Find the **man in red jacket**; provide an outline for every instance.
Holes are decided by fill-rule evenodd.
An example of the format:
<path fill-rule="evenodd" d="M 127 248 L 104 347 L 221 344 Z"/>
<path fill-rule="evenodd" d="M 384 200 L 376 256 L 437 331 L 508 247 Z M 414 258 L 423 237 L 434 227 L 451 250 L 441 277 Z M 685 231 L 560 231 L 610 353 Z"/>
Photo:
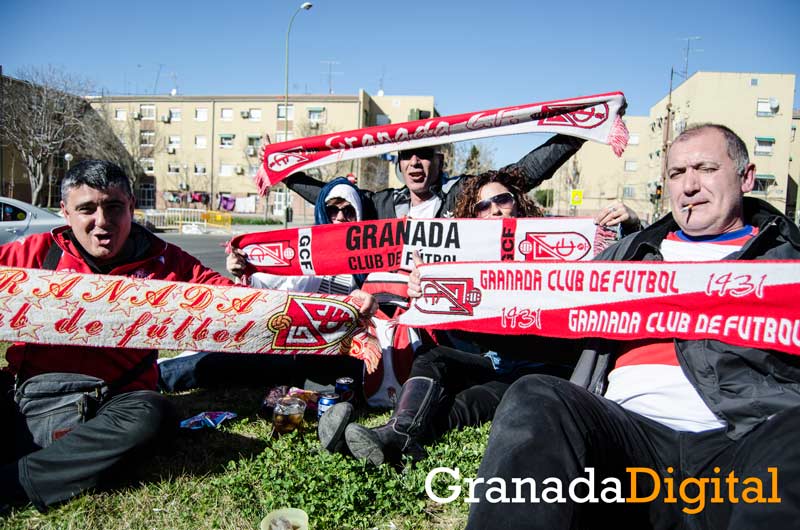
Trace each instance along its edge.
<path fill-rule="evenodd" d="M 26 344 L 15 344 L 6 351 L 10 372 L 21 382 L 39 374 L 61 372 L 84 374 L 102 379 L 107 383 L 125 382 L 100 408 L 95 416 L 44 448 L 33 443 L 22 416 L 5 387 L 0 398 L 0 422 L 5 426 L 0 447 L 0 504 L 16 505 L 30 501 L 40 510 L 70 498 L 87 489 L 101 487 L 110 477 L 112 469 L 129 459 L 133 452 L 143 453 L 142 449 L 164 439 L 176 426 L 176 416 L 169 401 L 156 392 L 157 369 L 153 352 L 145 350 Z M 197 259 L 133 223 L 134 198 L 128 178 L 118 166 L 105 161 L 89 160 L 75 165 L 63 180 L 61 188 L 61 207 L 67 226 L 0 246 L 0 266 L 40 268 L 230 286 L 231 281 L 201 264 Z"/>

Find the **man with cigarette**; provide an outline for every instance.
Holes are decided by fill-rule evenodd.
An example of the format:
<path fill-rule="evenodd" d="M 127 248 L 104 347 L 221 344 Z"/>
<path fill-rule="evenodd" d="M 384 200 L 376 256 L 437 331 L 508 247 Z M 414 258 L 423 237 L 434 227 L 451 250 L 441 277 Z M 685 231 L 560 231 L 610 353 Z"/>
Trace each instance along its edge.
<path fill-rule="evenodd" d="M 570 382 L 538 374 L 518 380 L 507 392 L 498 409 L 478 479 L 488 482 L 477 486 L 468 529 L 496 528 L 500 520 L 504 530 L 626 527 L 645 528 L 784 528 L 794 525 L 800 516 L 800 493 L 794 485 L 800 475 L 800 358 L 783 353 L 735 346 L 716 340 L 674 340 L 607 341 L 585 351 Z M 668 153 L 667 182 L 672 212 L 646 229 L 624 239 L 597 257 L 601 260 L 635 261 L 800 260 L 800 230 L 785 216 L 761 200 L 743 196 L 754 188 L 755 172 L 744 143 L 729 127 L 713 124 L 692 126 L 675 139 Z M 564 502 L 495 502 L 490 502 L 494 478 L 511 485 L 514 478 L 532 478 L 538 486 L 549 477 L 566 484 L 587 476 L 586 469 L 592 469 L 596 492 L 616 478 L 622 486 L 618 501 L 575 502 L 564 487 Z M 643 498 L 655 489 L 655 479 L 643 478 L 634 486 L 626 472 L 632 468 L 649 468 L 665 479 L 659 493 L 647 502 L 632 503 L 631 498 Z M 730 483 L 735 477 L 749 477 L 735 488 L 736 495 L 720 495 L 710 484 Z M 699 492 L 705 506 L 699 512 L 676 500 Z M 758 494 L 757 483 L 765 488 Z"/>

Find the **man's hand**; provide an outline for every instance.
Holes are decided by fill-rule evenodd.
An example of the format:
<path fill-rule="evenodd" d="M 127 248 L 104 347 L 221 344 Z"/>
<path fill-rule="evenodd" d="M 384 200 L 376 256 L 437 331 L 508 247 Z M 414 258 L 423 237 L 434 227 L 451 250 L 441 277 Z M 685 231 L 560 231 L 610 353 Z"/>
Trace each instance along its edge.
<path fill-rule="evenodd" d="M 243 251 L 237 248 L 232 248 L 226 259 L 226 268 L 230 274 L 238 278 L 244 275 L 246 264 L 246 257 Z"/>
<path fill-rule="evenodd" d="M 615 201 L 609 206 L 603 209 L 594 219 L 595 224 L 607 227 L 611 227 L 622 224 L 629 232 L 640 229 L 640 220 L 635 212 L 621 201 Z"/>
<path fill-rule="evenodd" d="M 408 279 L 408 284 L 407 293 L 409 298 L 418 298 L 422 296 L 421 285 L 421 275 L 417 267 L 423 263 L 423 262 L 418 250 L 414 250 L 412 257 L 414 262 L 414 266 L 412 269 Z"/>
<path fill-rule="evenodd" d="M 356 290 L 352 291 L 350 295 L 355 305 L 359 307 L 360 320 L 369 320 L 374 316 L 378 308 L 378 305 L 374 297 L 370 294 L 357 288 Z"/>

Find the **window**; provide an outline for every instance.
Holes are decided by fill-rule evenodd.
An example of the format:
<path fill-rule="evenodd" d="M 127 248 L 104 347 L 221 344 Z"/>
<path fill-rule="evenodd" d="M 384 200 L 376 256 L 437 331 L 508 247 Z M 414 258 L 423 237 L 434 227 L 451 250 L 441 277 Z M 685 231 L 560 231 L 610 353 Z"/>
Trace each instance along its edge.
<path fill-rule="evenodd" d="M 773 110 L 774 106 L 771 100 L 766 98 L 759 98 L 757 101 L 757 117 L 772 117 L 776 114 Z"/>
<path fill-rule="evenodd" d="M 171 174 L 178 174 L 181 172 L 181 168 L 180 164 L 176 163 L 168 163 L 168 173 Z"/>
<path fill-rule="evenodd" d="M 154 173 L 154 158 L 140 158 L 140 163 L 145 173 L 150 174 Z"/>
<path fill-rule="evenodd" d="M 251 177 L 255 177 L 257 173 L 260 166 L 260 164 L 250 164 L 248 167 L 248 176 Z"/>
<path fill-rule="evenodd" d="M 262 138 L 260 135 L 248 135 L 247 142 L 248 147 L 252 147 L 256 148 L 260 147 Z"/>
<path fill-rule="evenodd" d="M 308 115 L 308 121 L 317 123 L 324 122 L 325 118 L 325 107 L 311 107 L 307 109 Z"/>
<path fill-rule="evenodd" d="M 232 148 L 234 144 L 234 140 L 235 136 L 234 134 L 219 134 L 219 147 L 227 149 L 228 148 Z"/>
<path fill-rule="evenodd" d="M 273 215 L 281 215 L 283 214 L 287 204 L 288 194 L 288 188 L 279 188 L 271 191 L 270 196 L 274 196 L 273 211 Z"/>
<path fill-rule="evenodd" d="M 204 164 L 199 163 L 195 163 L 194 168 L 194 174 L 198 175 L 202 175 L 206 174 L 207 170 L 206 169 L 206 165 Z"/>
<path fill-rule="evenodd" d="M 628 143 L 628 145 L 638 145 L 640 142 L 640 138 L 638 133 L 630 133 Z"/>
<path fill-rule="evenodd" d="M 288 137 L 284 131 L 278 131 L 276 134 L 276 140 L 277 142 L 281 142 L 294 139 L 294 135 L 293 131 L 288 131 Z"/>
<path fill-rule="evenodd" d="M 226 121 L 231 121 L 233 118 L 233 109 L 231 108 L 221 108 L 220 111 L 220 116 L 221 120 Z"/>
<path fill-rule="evenodd" d="M 195 111 L 195 120 L 198 121 L 203 121 L 203 122 L 208 120 L 208 109 L 206 108 L 196 108 Z"/>
<path fill-rule="evenodd" d="M 775 139 L 771 137 L 756 137 L 756 143 L 754 151 L 754 156 L 772 156 Z"/>
<path fill-rule="evenodd" d="M 180 108 L 175 107 L 169 109 L 169 113 L 170 119 L 173 122 L 178 122 L 182 121 L 182 109 Z"/>
<path fill-rule="evenodd" d="M 126 120 L 127 116 L 127 111 L 123 109 L 115 109 L 114 112 L 114 120 L 118 121 L 122 121 Z"/>
<path fill-rule="evenodd" d="M 196 137 L 195 135 L 195 140 L 194 144 L 196 149 L 205 149 L 207 146 L 207 137 L 204 135 L 197 135 Z"/>
<path fill-rule="evenodd" d="M 146 120 L 155 120 L 156 114 L 156 109 L 155 105 L 146 104 L 148 105 L 142 104 L 144 105 L 140 105 L 140 111 L 141 119 Z"/>
<path fill-rule="evenodd" d="M 2 221 L 5 222 L 18 221 L 22 221 L 26 219 L 27 213 L 23 210 L 17 207 L 10 204 L 0 202 L 0 206 L 2 207 Z"/>
<path fill-rule="evenodd" d="M 630 199 L 635 198 L 635 187 L 633 186 L 624 186 L 623 189 L 623 198 Z"/>
<path fill-rule="evenodd" d="M 758 193 L 765 194 L 768 192 L 768 188 L 776 183 L 775 176 L 770 174 L 757 174 L 755 178 L 754 187 L 752 191 L 754 193 Z"/>
<path fill-rule="evenodd" d="M 222 176 L 233 176 L 235 172 L 235 167 L 237 167 L 233 164 L 221 164 L 220 166 L 220 170 L 219 175 Z"/>
<path fill-rule="evenodd" d="M 624 164 L 624 170 L 630 172 L 636 171 L 638 168 L 638 162 L 634 160 L 626 160 Z"/>
<path fill-rule="evenodd" d="M 137 208 L 147 209 L 151 209 L 155 208 L 155 184 L 151 183 L 140 183 L 137 195 Z"/>
<path fill-rule="evenodd" d="M 153 146 L 154 141 L 155 137 L 155 131 L 140 131 L 140 146 L 145 147 Z"/>
<path fill-rule="evenodd" d="M 168 146 L 179 148 L 181 145 L 181 136 L 179 135 L 170 135 L 168 138 Z"/>
<path fill-rule="evenodd" d="M 278 104 L 277 113 L 277 119 L 282 120 L 294 120 L 294 109 L 293 104 L 289 104 L 287 108 L 284 104 Z M 288 107 L 288 113 L 286 112 Z"/>
<path fill-rule="evenodd" d="M 751 78 L 750 82 L 750 86 L 758 86 L 758 78 Z"/>
<path fill-rule="evenodd" d="M 262 117 L 262 109 L 258 108 L 251 108 L 248 112 L 250 121 L 261 121 Z"/>

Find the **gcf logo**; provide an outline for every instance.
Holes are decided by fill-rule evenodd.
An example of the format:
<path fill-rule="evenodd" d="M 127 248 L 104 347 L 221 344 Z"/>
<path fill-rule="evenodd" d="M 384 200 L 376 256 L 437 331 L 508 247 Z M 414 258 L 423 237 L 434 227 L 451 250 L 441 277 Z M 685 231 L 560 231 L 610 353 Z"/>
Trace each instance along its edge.
<path fill-rule="evenodd" d="M 599 103 L 592 106 L 580 108 L 571 112 L 564 113 L 561 109 L 575 107 L 575 104 L 552 105 L 543 105 L 542 112 L 547 114 L 555 112 L 559 114 L 545 117 L 538 122 L 542 125 L 569 126 L 590 129 L 597 127 L 603 123 L 608 119 L 609 111 L 607 103 Z"/>
<path fill-rule="evenodd" d="M 473 278 L 423 278 L 422 283 L 422 295 L 414 304 L 421 313 L 438 314 L 472 315 L 474 307 L 481 303 L 481 291 L 474 287 Z"/>
<path fill-rule="evenodd" d="M 263 243 L 248 245 L 243 248 L 243 251 L 247 257 L 247 260 L 252 264 L 258 266 L 276 266 L 280 267 L 289 266 L 293 257 L 295 256 L 295 250 L 290 246 L 288 241 L 279 241 L 272 243 Z"/>
<path fill-rule="evenodd" d="M 518 249 L 525 257 L 525 261 L 551 260 L 572 261 L 579 261 L 588 254 L 591 249 L 591 245 L 588 239 L 582 234 L 574 232 L 534 233 L 528 232 L 524 240 L 520 242 Z"/>
<path fill-rule="evenodd" d="M 268 322 L 269 329 L 275 333 L 271 347 L 276 350 L 319 350 L 334 346 L 349 336 L 356 327 L 358 316 L 356 308 L 338 300 L 289 295 L 283 312 L 273 315 Z"/>
<path fill-rule="evenodd" d="M 281 172 L 308 161 L 308 158 L 298 153 L 290 152 L 277 152 L 275 153 L 270 153 L 267 157 L 267 165 L 270 170 L 276 172 Z"/>

